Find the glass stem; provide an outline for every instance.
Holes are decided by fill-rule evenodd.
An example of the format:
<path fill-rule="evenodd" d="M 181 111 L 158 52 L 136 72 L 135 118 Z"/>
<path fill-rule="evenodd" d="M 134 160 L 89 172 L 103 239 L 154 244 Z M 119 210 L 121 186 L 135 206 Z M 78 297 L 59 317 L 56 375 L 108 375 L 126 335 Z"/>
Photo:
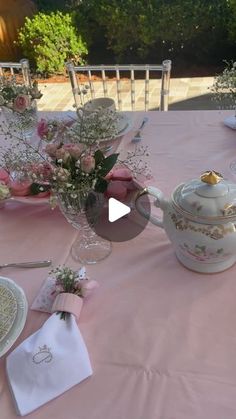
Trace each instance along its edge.
<path fill-rule="evenodd" d="M 83 209 L 81 212 L 81 220 L 80 218 L 81 226 L 81 230 L 83 238 L 86 241 L 87 245 L 94 243 L 96 237 L 96 233 L 94 231 L 91 227 L 87 219 L 86 213 Z"/>

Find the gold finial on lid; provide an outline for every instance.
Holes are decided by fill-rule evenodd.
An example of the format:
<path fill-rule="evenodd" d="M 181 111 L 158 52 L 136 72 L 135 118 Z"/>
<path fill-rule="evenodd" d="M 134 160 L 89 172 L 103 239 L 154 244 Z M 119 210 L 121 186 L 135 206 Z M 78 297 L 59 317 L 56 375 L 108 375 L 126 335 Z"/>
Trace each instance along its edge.
<path fill-rule="evenodd" d="M 215 171 L 205 171 L 201 176 L 201 181 L 211 185 L 214 185 L 220 182 L 223 178 L 223 176 L 219 173 Z"/>

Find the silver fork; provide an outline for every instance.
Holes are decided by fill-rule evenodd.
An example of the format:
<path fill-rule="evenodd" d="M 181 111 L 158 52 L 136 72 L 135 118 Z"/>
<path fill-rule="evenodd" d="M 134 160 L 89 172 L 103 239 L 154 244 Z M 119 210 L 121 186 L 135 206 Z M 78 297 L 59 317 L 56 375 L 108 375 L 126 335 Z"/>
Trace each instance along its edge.
<path fill-rule="evenodd" d="M 46 260 L 48 261 L 40 261 L 28 262 L 14 263 L 0 264 L 0 269 L 3 268 L 11 267 L 28 268 L 37 268 L 50 266 L 52 262 L 51 260 Z"/>
<path fill-rule="evenodd" d="M 140 126 L 134 136 L 131 141 L 132 142 L 136 143 L 142 140 L 142 138 L 141 133 L 145 126 L 148 121 L 148 117 L 144 117 L 142 122 Z"/>

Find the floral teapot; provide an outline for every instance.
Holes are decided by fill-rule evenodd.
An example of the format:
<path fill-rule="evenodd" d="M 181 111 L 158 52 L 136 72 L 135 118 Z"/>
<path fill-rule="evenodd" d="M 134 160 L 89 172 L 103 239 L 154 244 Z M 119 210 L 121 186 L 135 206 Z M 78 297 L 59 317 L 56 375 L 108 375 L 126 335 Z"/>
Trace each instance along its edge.
<path fill-rule="evenodd" d="M 151 222 L 159 227 L 164 228 L 170 240 L 174 246 L 177 259 L 186 267 L 194 271 L 205 273 L 214 273 L 222 271 L 232 266 L 236 261 L 236 184 L 231 183 L 223 179 L 222 175 L 214 171 L 207 171 L 201 175 L 200 179 L 195 179 L 185 184 L 180 184 L 174 191 L 169 201 L 164 198 L 162 192 L 156 188 L 152 187 L 148 187 L 140 192 L 136 200 L 136 208 L 144 217 L 148 218 Z M 142 205 L 139 199 L 142 194 L 150 194 L 156 198 L 154 205 L 163 211 L 163 220 L 148 214 Z"/>

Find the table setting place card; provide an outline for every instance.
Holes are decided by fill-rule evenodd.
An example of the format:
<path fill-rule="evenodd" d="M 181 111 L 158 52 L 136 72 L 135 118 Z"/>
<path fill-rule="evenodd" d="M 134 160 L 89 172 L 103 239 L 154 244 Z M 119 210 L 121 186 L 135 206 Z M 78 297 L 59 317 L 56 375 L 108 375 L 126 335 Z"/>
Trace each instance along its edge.
<path fill-rule="evenodd" d="M 93 373 L 87 349 L 77 323 L 83 304 L 83 299 L 98 285 L 96 281 L 87 279 L 85 267 L 76 272 L 64 266 L 52 270 L 39 292 L 30 309 L 48 312 L 51 315 L 41 328 L 26 339 L 7 356 L 6 363 L 6 371 L 11 394 L 14 402 L 17 414 L 22 416 L 26 415 L 55 398 L 87 378 Z"/>

